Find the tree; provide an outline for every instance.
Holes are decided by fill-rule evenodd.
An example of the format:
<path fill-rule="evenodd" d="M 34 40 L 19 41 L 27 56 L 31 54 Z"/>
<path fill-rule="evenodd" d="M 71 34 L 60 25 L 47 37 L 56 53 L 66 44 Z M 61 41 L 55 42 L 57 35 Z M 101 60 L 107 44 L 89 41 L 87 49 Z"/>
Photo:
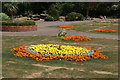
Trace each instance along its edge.
<path fill-rule="evenodd" d="M 104 15 L 102 16 L 106 15 L 107 17 L 110 16 L 110 17 L 117 16 L 119 13 L 118 7 L 119 7 L 119 3 L 117 2 L 105 2 L 101 4 L 97 7 L 96 11 L 95 11 L 98 16 L 100 15 Z M 116 5 L 118 6 L 114 6 L 115 5 Z"/>
<path fill-rule="evenodd" d="M 120 3 L 119 1 L 117 8 L 116 12 L 117 10 L 117 14 L 116 14 L 119 19 L 120 17 Z"/>
<path fill-rule="evenodd" d="M 31 7 L 32 7 L 31 3 L 29 2 L 19 2 L 18 6 L 19 10 L 18 11 L 18 15 L 23 15 L 23 16 L 27 13 L 31 12 L 32 13 Z M 28 13 L 27 15 L 29 15 Z"/>
<path fill-rule="evenodd" d="M 64 16 L 68 14 L 69 13 L 73 12 L 73 8 L 74 6 L 73 2 L 65 2 L 64 4 L 63 2 L 62 13 L 63 17 Z"/>
<path fill-rule="evenodd" d="M 17 3 L 16 2 L 12 2 L 10 3 L 6 3 L 4 4 L 5 12 L 12 17 L 13 20 L 13 16 L 15 16 L 16 12 L 17 14 L 18 8 Z"/>
<path fill-rule="evenodd" d="M 90 10 L 94 10 L 102 3 L 98 2 L 86 2 L 85 4 L 84 2 L 84 7 L 86 10 L 86 17 L 89 17 L 89 12 Z"/>
<path fill-rule="evenodd" d="M 58 19 L 58 18 L 61 14 L 62 10 L 62 5 L 59 1 L 58 3 L 53 4 L 49 7 L 48 11 L 48 15 L 49 14 L 54 17 Z"/>
<path fill-rule="evenodd" d="M 43 12 L 43 11 L 47 11 L 51 5 L 55 3 L 56 2 L 52 3 L 54 2 L 32 2 L 30 8 L 31 6 L 31 10 L 32 10 L 34 14 L 39 14 Z"/>

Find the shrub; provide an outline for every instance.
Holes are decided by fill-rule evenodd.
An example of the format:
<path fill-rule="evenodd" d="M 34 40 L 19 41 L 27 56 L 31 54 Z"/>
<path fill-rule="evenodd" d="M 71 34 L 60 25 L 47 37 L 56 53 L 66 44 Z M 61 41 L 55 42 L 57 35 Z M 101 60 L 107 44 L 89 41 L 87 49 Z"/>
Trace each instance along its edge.
<path fill-rule="evenodd" d="M 0 23 L 2 23 L 3 26 L 28 26 L 35 25 L 35 22 L 31 21 L 19 22 L 12 22 L 8 21 L 10 22 L 1 22 Z"/>
<path fill-rule="evenodd" d="M 47 16 L 46 18 L 45 16 L 45 21 L 56 21 L 58 19 L 55 17 L 51 16 Z"/>
<path fill-rule="evenodd" d="M 84 16 L 82 14 L 74 12 L 69 13 L 66 17 L 66 20 L 69 21 L 74 21 L 83 20 L 84 18 Z"/>
<path fill-rule="evenodd" d="M 3 13 L 0 13 L 0 20 L 10 20 L 10 18 L 7 14 Z"/>

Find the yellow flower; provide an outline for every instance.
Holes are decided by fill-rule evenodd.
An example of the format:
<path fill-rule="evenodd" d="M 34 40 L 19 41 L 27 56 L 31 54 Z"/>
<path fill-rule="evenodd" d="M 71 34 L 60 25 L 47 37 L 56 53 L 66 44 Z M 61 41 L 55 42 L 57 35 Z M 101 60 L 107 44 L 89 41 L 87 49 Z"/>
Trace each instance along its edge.
<path fill-rule="evenodd" d="M 102 23 L 110 23 L 110 21 L 99 21 Z"/>
<path fill-rule="evenodd" d="M 64 54 L 84 54 L 84 53 L 88 52 L 88 50 L 83 48 L 72 46 L 60 45 L 62 46 L 58 45 L 54 44 L 56 45 L 53 44 L 40 44 L 38 45 L 34 45 L 31 47 L 29 48 L 32 49 L 34 51 L 42 53 L 51 54 L 49 53 L 61 54 L 59 55 Z"/>

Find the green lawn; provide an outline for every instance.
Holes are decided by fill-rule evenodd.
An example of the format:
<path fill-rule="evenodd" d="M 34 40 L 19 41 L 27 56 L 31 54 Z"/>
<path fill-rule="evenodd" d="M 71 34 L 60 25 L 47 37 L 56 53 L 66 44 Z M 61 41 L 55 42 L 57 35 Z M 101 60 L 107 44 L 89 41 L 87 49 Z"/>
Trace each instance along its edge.
<path fill-rule="evenodd" d="M 118 28 L 118 21 L 111 21 L 111 23 L 107 23 L 93 22 L 86 23 L 74 24 L 70 24 L 76 27 L 68 28 L 65 29 L 69 30 L 74 30 L 80 32 L 78 31 L 82 32 L 93 33 L 99 33 L 103 34 L 101 33 L 108 34 L 118 35 L 118 31 L 119 31 Z M 107 32 L 109 33 L 105 32 L 97 32 L 92 30 L 96 29 L 100 29 L 98 28 L 103 29 L 109 29 L 118 30 L 117 32 L 112 32 L 114 33 L 111 32 Z M 60 27 L 54 26 L 50 26 L 49 27 L 54 28 L 58 28 Z"/>
<path fill-rule="evenodd" d="M 117 40 L 107 39 L 103 39 L 93 38 L 91 39 L 93 40 L 84 42 L 64 41 L 59 39 L 58 37 L 54 36 L 24 36 L 26 37 L 20 36 L 3 36 L 2 45 L 2 52 L 3 60 L 2 58 L 3 66 L 2 65 L 3 73 L 3 77 L 8 78 L 116 78 L 119 76 L 117 75 L 118 69 L 118 42 Z M 89 47 L 102 50 L 105 51 L 102 53 L 106 55 L 111 58 L 106 60 L 102 59 L 93 59 L 86 61 L 81 62 L 67 61 L 60 60 L 42 61 L 36 61 L 32 59 L 28 58 L 16 57 L 13 56 L 14 52 L 12 52 L 8 51 L 12 48 L 25 45 L 40 44 L 48 44 L 46 43 L 61 44 L 71 45 L 78 46 L 82 46 Z"/>

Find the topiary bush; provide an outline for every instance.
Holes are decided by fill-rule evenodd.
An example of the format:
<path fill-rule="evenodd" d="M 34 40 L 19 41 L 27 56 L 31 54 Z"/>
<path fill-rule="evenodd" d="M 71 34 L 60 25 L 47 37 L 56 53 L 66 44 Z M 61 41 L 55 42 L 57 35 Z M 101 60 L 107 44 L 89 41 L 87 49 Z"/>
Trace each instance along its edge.
<path fill-rule="evenodd" d="M 12 22 L 8 21 L 8 22 L 3 21 L 1 22 L 0 23 L 1 24 L 3 25 L 1 26 L 30 26 L 35 25 L 35 22 L 34 21 L 30 21 L 20 22 Z"/>
<path fill-rule="evenodd" d="M 57 19 L 58 18 L 48 15 L 50 16 L 45 17 L 45 21 L 56 21 Z"/>
<path fill-rule="evenodd" d="M 73 21 L 84 20 L 84 16 L 80 13 L 73 12 L 69 13 L 66 17 L 66 20 L 69 21 Z"/>
<path fill-rule="evenodd" d="M 3 20 L 10 20 L 10 17 L 6 14 L 4 13 L 0 13 L 0 18 L 1 22 Z"/>

